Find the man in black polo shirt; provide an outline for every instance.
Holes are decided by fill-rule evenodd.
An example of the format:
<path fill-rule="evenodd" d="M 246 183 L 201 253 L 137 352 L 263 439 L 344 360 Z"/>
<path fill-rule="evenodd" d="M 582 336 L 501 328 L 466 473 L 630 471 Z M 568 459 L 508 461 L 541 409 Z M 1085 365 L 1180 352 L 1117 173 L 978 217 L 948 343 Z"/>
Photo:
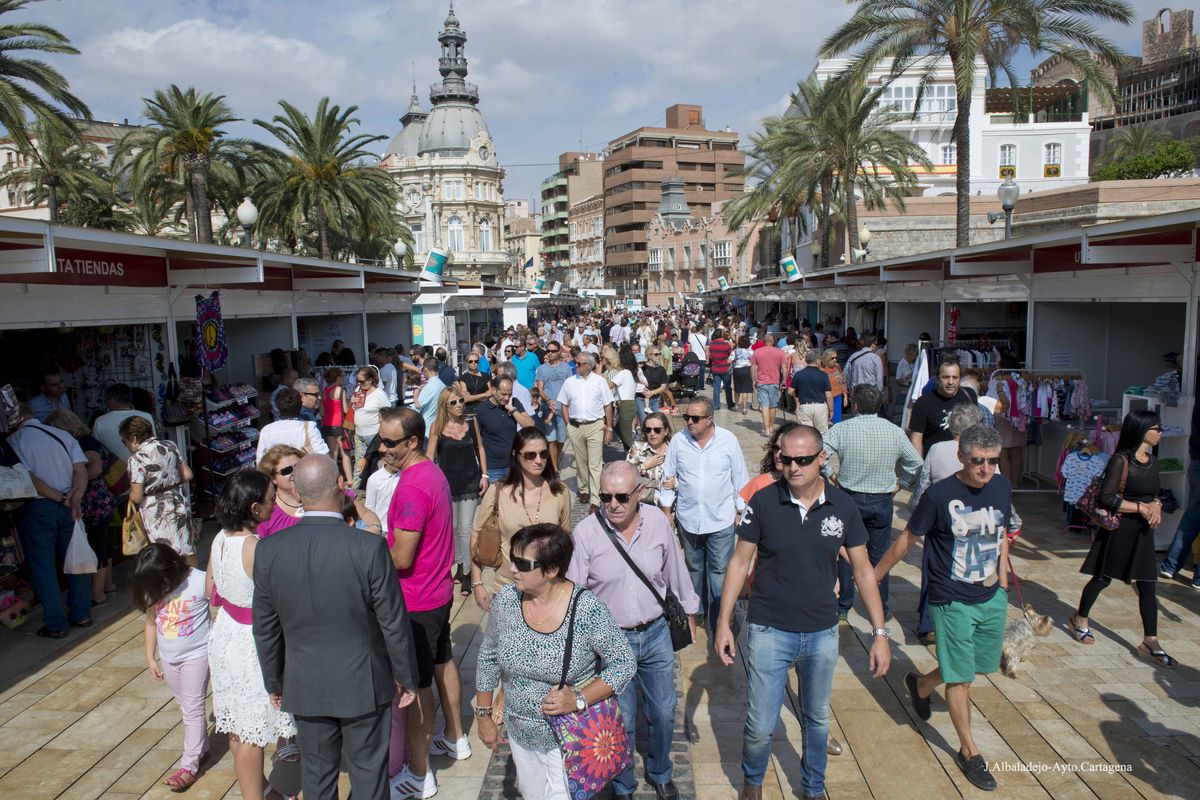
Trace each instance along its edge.
<path fill-rule="evenodd" d="M 491 396 L 476 407 L 475 415 L 480 431 L 488 466 L 487 475 L 488 481 L 493 483 L 504 478 L 507 473 L 510 454 L 517 429 L 535 425 L 520 402 L 513 397 L 513 383 L 511 379 L 497 374 L 490 380 Z"/>
<path fill-rule="evenodd" d="M 833 411 L 832 388 L 829 376 L 820 367 L 820 353 L 815 350 L 808 350 L 804 357 L 806 366 L 792 377 L 789 393 L 795 398 L 797 405 L 797 421 L 803 425 L 810 425 L 823 435 L 827 430 Z"/>
<path fill-rule="evenodd" d="M 838 611 L 835 587 L 839 549 L 845 547 L 875 634 L 868 665 L 877 678 L 885 674 L 890 664 L 890 653 L 878 587 L 866 549 L 867 535 L 855 503 L 841 490 L 825 481 L 820 472 L 826 458 L 820 434 L 811 426 L 798 426 L 779 440 L 782 479 L 761 489 L 749 502 L 737 530 L 739 540 L 727 568 L 715 638 L 716 649 L 725 665 L 731 665 L 737 652 L 730 622 L 754 554 L 758 555 L 755 580 L 750 595 L 746 662 L 749 672 L 749 704 L 743 737 L 743 800 L 760 800 L 762 783 L 770 757 L 770 745 L 786 693 L 790 670 L 794 667 L 799 677 L 803 727 L 802 784 L 805 797 L 823 797 L 830 696 L 838 652 Z"/>
<path fill-rule="evenodd" d="M 975 404 L 978 398 L 973 391 L 960 386 L 961 370 L 958 358 L 953 354 L 946 354 L 940 359 L 933 390 L 925 393 L 913 405 L 909 421 L 909 438 L 922 458 L 932 445 L 942 441 L 948 441 L 954 438 L 949 429 L 948 422 L 949 412 L 959 404 Z"/>

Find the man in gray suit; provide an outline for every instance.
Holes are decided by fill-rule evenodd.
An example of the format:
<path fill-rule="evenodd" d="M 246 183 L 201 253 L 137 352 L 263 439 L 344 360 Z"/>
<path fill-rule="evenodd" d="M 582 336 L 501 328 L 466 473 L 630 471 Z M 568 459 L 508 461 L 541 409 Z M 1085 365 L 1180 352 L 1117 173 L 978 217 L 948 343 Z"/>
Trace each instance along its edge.
<path fill-rule="evenodd" d="M 304 797 L 314 800 L 337 797 L 338 772 L 344 758 L 355 799 L 389 800 L 387 773 L 391 705 L 398 691 L 401 707 L 412 702 L 417 681 L 411 626 L 385 539 L 345 525 L 341 511 L 344 488 L 335 463 L 324 455 L 310 454 L 297 463 L 293 473 L 296 488 L 306 515 L 295 525 L 259 542 L 254 565 L 253 632 L 266 688 L 276 706 L 294 715 L 297 724 Z"/>

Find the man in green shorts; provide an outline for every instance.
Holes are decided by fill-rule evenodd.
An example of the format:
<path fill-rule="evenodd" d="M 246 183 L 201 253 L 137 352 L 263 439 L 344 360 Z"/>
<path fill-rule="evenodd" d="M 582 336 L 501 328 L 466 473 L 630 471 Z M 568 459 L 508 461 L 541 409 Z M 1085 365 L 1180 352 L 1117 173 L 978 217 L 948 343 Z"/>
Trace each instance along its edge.
<path fill-rule="evenodd" d="M 939 684 L 946 683 L 945 698 L 961 746 L 955 761 L 973 786 L 991 792 L 997 785 L 971 735 L 969 687 L 976 675 L 998 671 L 1007 617 L 1007 533 L 1010 523 L 1012 489 L 1008 478 L 996 472 L 1001 446 L 999 434 L 993 429 L 979 424 L 963 432 L 959 439 L 959 457 L 963 468 L 956 474 L 931 486 L 923 495 L 906 528 L 875 568 L 876 580 L 882 580 L 918 537 L 924 537 L 928 549 L 929 601 L 936 637 L 937 670 L 921 675 L 909 673 L 905 679 L 914 710 L 922 720 L 930 719 L 930 695 Z"/>

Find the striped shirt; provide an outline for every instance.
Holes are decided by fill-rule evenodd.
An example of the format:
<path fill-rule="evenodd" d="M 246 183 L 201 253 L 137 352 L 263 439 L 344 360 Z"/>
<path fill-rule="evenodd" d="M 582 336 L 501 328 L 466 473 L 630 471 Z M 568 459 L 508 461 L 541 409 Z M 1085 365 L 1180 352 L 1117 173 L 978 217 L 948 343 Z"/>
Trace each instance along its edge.
<path fill-rule="evenodd" d="M 900 428 L 888 420 L 872 415 L 859 415 L 834 425 L 824 435 L 824 447 L 829 456 L 837 455 L 839 463 L 836 473 L 838 485 L 851 492 L 876 494 L 893 493 L 897 488 L 897 475 L 903 475 L 902 482 L 910 486 L 922 467 L 922 458 Z M 828 475 L 834 473 L 827 461 L 823 471 Z"/>

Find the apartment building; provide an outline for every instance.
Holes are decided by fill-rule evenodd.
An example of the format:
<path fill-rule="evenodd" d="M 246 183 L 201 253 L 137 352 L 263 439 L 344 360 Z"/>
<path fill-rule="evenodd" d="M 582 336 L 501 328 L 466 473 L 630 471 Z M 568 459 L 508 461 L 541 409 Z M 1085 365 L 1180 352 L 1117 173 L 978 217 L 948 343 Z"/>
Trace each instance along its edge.
<path fill-rule="evenodd" d="M 557 280 L 569 286 L 570 253 L 569 216 L 571 207 L 587 198 L 600 194 L 604 159 L 601 154 L 592 153 L 566 152 L 559 156 L 559 170 L 541 183 L 541 208 L 542 220 L 541 265 L 544 274 L 550 284 Z"/>
<path fill-rule="evenodd" d="M 660 206 L 662 180 L 677 175 L 684 183 L 684 198 L 696 217 L 712 217 L 714 205 L 738 197 L 744 189 L 744 156 L 738 149 L 739 134 L 730 130 L 718 131 L 706 129 L 701 105 L 677 104 L 666 109 L 665 127 L 642 127 L 612 140 L 605 155 L 603 189 L 605 237 L 604 286 L 626 297 L 646 300 L 648 292 L 649 256 L 647 244 L 647 228 Z"/>
<path fill-rule="evenodd" d="M 569 267 L 564 285 L 574 290 L 604 288 L 604 233 L 603 196 L 598 193 L 570 206 L 568 215 L 569 243 Z"/>

